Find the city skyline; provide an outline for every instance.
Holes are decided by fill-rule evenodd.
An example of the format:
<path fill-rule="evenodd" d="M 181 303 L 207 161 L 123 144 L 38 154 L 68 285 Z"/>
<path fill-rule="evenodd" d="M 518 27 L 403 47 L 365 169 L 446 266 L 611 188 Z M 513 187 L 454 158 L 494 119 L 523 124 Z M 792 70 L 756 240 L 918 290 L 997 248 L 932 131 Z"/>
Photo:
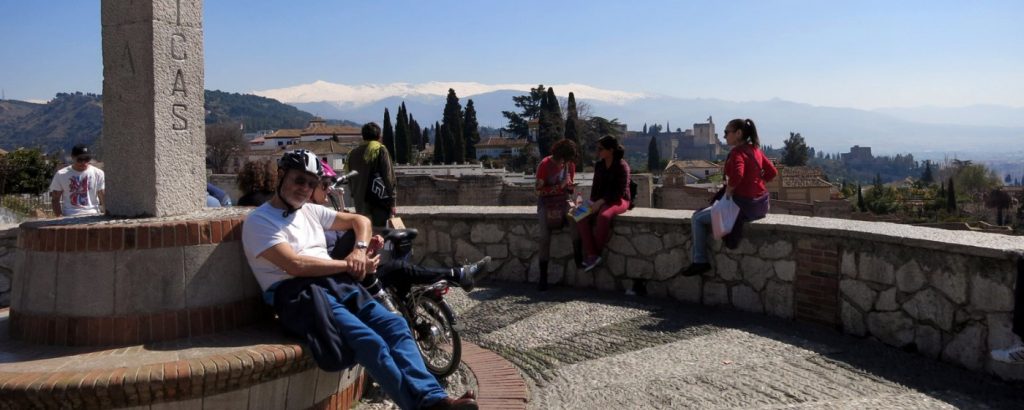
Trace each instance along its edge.
<path fill-rule="evenodd" d="M 452 1 L 420 3 L 398 1 L 368 4 L 322 1 L 288 4 L 266 1 L 205 1 L 206 88 L 245 93 L 324 81 L 347 84 L 423 83 L 449 81 L 489 83 L 579 83 L 603 89 L 687 98 L 715 98 L 732 101 L 787 100 L 816 105 L 866 109 L 925 106 L 952 107 L 985 104 L 1024 107 L 1024 83 L 1017 72 L 1024 63 L 1024 27 L 1016 23 L 1024 13 L 1024 3 L 1009 1 L 965 3 L 946 1 L 827 3 L 795 1 L 706 4 L 662 1 L 631 3 L 608 1 L 546 3 L 539 1 L 475 5 Z M 59 91 L 101 92 L 102 79 L 99 3 L 63 0 L 48 2 L 5 2 L 0 5 L 0 35 L 9 40 L 0 44 L 0 86 L 6 98 L 45 102 Z"/>

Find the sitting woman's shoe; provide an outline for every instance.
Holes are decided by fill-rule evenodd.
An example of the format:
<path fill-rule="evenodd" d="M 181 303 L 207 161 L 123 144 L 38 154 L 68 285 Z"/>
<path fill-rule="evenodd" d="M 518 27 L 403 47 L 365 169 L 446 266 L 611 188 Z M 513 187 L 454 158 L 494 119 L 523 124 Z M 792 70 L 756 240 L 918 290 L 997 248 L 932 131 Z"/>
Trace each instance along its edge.
<path fill-rule="evenodd" d="M 711 265 L 708 263 L 693 263 L 681 272 L 681 276 L 695 276 L 700 275 L 711 270 Z"/>

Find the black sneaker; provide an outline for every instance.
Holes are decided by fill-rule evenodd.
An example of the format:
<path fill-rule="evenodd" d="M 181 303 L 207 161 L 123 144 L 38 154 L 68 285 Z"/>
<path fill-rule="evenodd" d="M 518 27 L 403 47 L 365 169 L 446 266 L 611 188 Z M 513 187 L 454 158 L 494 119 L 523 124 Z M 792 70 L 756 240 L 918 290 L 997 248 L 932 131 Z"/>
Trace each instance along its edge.
<path fill-rule="evenodd" d="M 711 265 L 708 263 L 693 263 L 682 271 L 681 275 L 686 276 L 696 276 L 711 270 Z"/>
<path fill-rule="evenodd" d="M 462 289 L 467 292 L 471 291 L 475 285 L 475 275 L 481 271 L 491 260 L 491 256 L 485 256 L 484 258 L 472 264 L 465 265 L 460 268 L 460 273 L 459 284 Z"/>

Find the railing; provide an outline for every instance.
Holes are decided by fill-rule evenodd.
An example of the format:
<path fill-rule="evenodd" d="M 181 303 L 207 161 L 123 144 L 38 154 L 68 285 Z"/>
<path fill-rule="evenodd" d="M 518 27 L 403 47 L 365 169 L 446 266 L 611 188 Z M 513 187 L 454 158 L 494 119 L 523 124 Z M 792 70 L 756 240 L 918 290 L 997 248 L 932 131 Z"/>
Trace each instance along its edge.
<path fill-rule="evenodd" d="M 4 208 L 9 210 L 22 217 L 37 218 L 50 218 L 54 217 L 51 207 L 50 196 L 46 194 L 41 195 L 21 194 L 7 194 L 0 197 L 0 208 Z"/>

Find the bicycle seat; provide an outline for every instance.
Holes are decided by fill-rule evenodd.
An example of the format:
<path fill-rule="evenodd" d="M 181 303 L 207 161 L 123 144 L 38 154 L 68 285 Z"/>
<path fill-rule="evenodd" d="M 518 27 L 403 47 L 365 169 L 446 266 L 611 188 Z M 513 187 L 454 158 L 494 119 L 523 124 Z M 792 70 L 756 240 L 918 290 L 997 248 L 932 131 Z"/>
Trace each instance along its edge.
<path fill-rule="evenodd" d="M 409 228 L 405 229 L 386 229 L 381 232 L 381 235 L 386 242 L 391 241 L 397 243 L 401 243 L 414 240 L 418 234 L 418 230 L 414 228 Z"/>

